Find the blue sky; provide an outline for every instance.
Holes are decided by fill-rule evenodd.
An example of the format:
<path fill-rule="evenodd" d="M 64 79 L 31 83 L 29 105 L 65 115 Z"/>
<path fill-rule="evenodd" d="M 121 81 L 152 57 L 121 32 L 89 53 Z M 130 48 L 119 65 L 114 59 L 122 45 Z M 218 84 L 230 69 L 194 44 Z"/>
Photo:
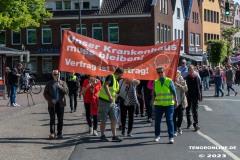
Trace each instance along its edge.
<path fill-rule="evenodd" d="M 240 0 L 234 0 L 234 2 L 238 2 L 240 5 Z"/>

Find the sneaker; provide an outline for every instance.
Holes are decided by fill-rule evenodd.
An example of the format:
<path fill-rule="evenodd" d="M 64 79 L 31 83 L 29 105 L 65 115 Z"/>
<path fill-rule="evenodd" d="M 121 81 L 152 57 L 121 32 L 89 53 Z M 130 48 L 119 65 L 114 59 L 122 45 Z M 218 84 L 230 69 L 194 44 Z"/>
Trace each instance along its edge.
<path fill-rule="evenodd" d="M 16 107 L 18 106 L 14 103 L 12 103 L 11 105 L 12 107 Z"/>
<path fill-rule="evenodd" d="M 152 123 L 152 120 L 150 118 L 146 121 L 149 123 Z"/>
<path fill-rule="evenodd" d="M 174 144 L 174 138 L 170 138 L 169 140 L 169 144 Z"/>
<path fill-rule="evenodd" d="M 156 136 L 154 140 L 156 142 L 158 142 L 160 140 L 160 136 Z"/>
<path fill-rule="evenodd" d="M 55 138 L 55 134 L 50 134 L 49 136 L 49 140 L 51 140 Z"/>
<path fill-rule="evenodd" d="M 20 107 L 20 105 L 16 103 L 14 104 L 19 107 Z"/>
<path fill-rule="evenodd" d="M 181 135 L 182 135 L 182 131 L 181 128 L 178 128 L 178 134 Z"/>
<path fill-rule="evenodd" d="M 237 96 L 238 92 L 235 92 L 235 96 Z"/>
<path fill-rule="evenodd" d="M 200 128 L 197 124 L 194 128 L 194 129 L 197 133 L 198 130 L 200 130 Z"/>
<path fill-rule="evenodd" d="M 125 136 L 126 135 L 125 131 L 123 131 L 121 132 L 122 136 Z"/>
<path fill-rule="evenodd" d="M 220 96 L 223 97 L 225 95 L 223 94 Z"/>
<path fill-rule="evenodd" d="M 137 113 L 135 116 L 136 117 L 138 117 Z"/>
<path fill-rule="evenodd" d="M 100 137 L 100 141 L 103 142 L 108 142 L 108 140 L 105 135 L 103 135 Z"/>
<path fill-rule="evenodd" d="M 134 136 L 130 133 L 126 136 L 131 137 L 132 137 Z"/>
<path fill-rule="evenodd" d="M 71 110 L 70 113 L 73 113 L 73 110 Z"/>
<path fill-rule="evenodd" d="M 98 134 L 96 130 L 93 130 L 93 134 L 94 136 L 98 136 Z"/>
<path fill-rule="evenodd" d="M 75 107 L 74 112 L 76 112 L 76 108 Z"/>
<path fill-rule="evenodd" d="M 228 96 L 230 96 L 230 94 L 225 95 Z"/>
<path fill-rule="evenodd" d="M 59 139 L 63 139 L 63 135 L 62 134 L 58 134 L 56 138 Z"/>
<path fill-rule="evenodd" d="M 187 129 L 191 129 L 191 125 L 189 125 L 188 124 Z"/>
<path fill-rule="evenodd" d="M 93 134 L 93 128 L 91 127 L 89 127 L 89 134 Z"/>
<path fill-rule="evenodd" d="M 113 136 L 112 139 L 113 142 L 120 142 L 124 140 L 116 136 Z"/>
<path fill-rule="evenodd" d="M 174 137 L 177 137 L 178 135 L 178 134 L 175 130 Z"/>
<path fill-rule="evenodd" d="M 145 117 L 145 115 L 141 114 L 141 117 Z"/>

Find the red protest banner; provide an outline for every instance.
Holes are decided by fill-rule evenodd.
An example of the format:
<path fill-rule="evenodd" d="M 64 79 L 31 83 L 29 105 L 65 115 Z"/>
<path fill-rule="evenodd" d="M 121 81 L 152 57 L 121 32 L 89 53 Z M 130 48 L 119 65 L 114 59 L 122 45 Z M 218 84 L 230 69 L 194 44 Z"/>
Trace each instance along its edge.
<path fill-rule="evenodd" d="M 129 46 L 113 44 L 96 40 L 91 38 L 80 35 L 70 31 L 65 30 L 63 34 L 63 39 L 61 49 L 59 64 L 59 71 L 73 72 L 101 76 L 105 76 L 113 72 L 118 66 L 124 68 L 124 73 L 123 77 L 128 78 L 133 78 L 147 80 L 153 80 L 158 78 L 158 75 L 156 73 L 156 67 L 160 66 L 164 66 L 166 69 L 166 76 L 174 79 L 176 72 L 177 68 L 180 54 L 181 40 L 177 40 L 168 42 L 163 44 L 159 44 L 152 46 Z"/>

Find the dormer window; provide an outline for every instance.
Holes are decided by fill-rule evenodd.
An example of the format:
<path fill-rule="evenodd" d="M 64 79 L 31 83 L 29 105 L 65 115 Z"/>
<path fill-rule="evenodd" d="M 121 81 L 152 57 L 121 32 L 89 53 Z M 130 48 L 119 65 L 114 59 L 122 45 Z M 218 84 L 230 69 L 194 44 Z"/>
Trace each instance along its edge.
<path fill-rule="evenodd" d="M 56 1 L 56 10 L 62 10 L 62 1 Z"/>

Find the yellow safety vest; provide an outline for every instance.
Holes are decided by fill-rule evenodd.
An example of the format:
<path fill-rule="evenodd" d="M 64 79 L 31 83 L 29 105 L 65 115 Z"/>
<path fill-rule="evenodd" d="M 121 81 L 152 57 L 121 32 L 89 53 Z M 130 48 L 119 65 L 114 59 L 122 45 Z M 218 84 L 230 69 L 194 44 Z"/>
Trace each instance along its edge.
<path fill-rule="evenodd" d="M 70 77 L 72 76 L 69 76 L 68 81 L 76 81 L 77 77 L 76 76 Z"/>
<path fill-rule="evenodd" d="M 170 86 L 171 79 L 170 78 L 166 78 L 163 85 L 161 84 L 160 80 L 155 80 L 154 85 L 154 89 L 156 96 L 154 101 L 154 105 L 161 106 L 169 106 L 174 105 L 173 95 L 170 90 L 169 86 Z"/>
<path fill-rule="evenodd" d="M 113 76 L 113 86 L 109 86 L 109 90 L 111 95 L 112 95 L 114 103 L 116 100 L 116 95 L 119 90 L 119 84 L 114 74 L 112 74 Z M 102 99 L 110 101 L 109 100 L 108 94 L 107 96 L 105 89 L 104 88 L 105 80 L 100 90 L 99 97 Z"/>

